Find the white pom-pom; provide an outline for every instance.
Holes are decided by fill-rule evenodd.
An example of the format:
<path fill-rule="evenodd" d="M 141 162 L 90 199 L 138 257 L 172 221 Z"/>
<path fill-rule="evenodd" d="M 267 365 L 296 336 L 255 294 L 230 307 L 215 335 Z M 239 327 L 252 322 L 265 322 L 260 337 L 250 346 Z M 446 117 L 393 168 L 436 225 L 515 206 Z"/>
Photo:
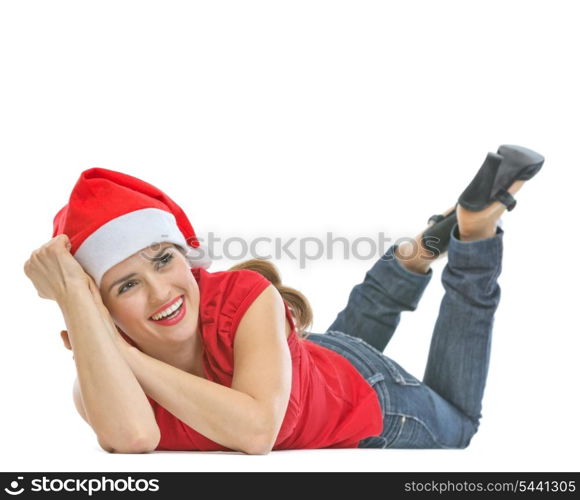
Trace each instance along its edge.
<path fill-rule="evenodd" d="M 185 256 L 189 263 L 191 268 L 201 267 L 205 269 L 209 268 L 212 263 L 207 247 L 200 243 L 200 247 L 194 248 L 189 246 L 187 247 Z"/>

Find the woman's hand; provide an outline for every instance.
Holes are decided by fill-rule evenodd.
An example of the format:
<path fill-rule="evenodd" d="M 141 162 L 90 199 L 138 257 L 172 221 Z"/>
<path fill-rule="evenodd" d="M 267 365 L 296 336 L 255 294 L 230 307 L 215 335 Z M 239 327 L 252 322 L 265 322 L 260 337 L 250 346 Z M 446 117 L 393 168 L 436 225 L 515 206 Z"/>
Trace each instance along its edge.
<path fill-rule="evenodd" d="M 24 272 L 32 282 L 41 298 L 58 301 L 71 291 L 84 286 L 89 287 L 90 277 L 70 252 L 71 245 L 67 235 L 62 234 L 53 238 L 32 253 L 29 259 L 24 263 Z"/>
<path fill-rule="evenodd" d="M 70 292 L 77 293 L 79 288 L 86 287 L 91 293 L 93 300 L 107 325 L 110 333 L 119 346 L 123 348 L 132 347 L 121 335 L 103 301 L 99 290 L 93 278 L 87 274 L 70 252 L 71 245 L 67 235 L 62 234 L 57 236 L 33 252 L 24 265 L 24 272 L 30 278 L 37 290 L 39 297 L 57 301 L 64 299 L 65 295 Z M 60 334 L 66 348 L 72 350 L 67 330 L 62 330 Z"/>

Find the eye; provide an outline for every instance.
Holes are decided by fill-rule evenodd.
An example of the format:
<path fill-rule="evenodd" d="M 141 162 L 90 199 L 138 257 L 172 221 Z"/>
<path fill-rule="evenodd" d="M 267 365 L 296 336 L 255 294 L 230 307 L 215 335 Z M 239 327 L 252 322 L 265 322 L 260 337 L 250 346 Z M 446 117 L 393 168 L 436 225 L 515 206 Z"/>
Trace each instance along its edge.
<path fill-rule="evenodd" d="M 127 288 L 129 284 L 133 283 L 137 283 L 136 282 L 135 280 L 130 280 L 132 281 L 129 281 L 119 289 L 119 294 L 124 293 L 124 292 Z M 134 287 L 129 287 L 132 288 Z"/>
<path fill-rule="evenodd" d="M 162 267 L 168 264 L 173 258 L 174 257 L 172 253 L 168 253 L 159 258 L 158 262 L 162 263 L 164 265 L 160 267 Z M 158 265 L 157 268 L 159 267 Z"/>
<path fill-rule="evenodd" d="M 159 267 L 165 267 L 175 256 L 170 252 L 169 252 L 158 258 L 155 265 L 156 269 L 159 269 Z M 133 287 L 127 287 L 132 283 L 136 283 L 135 279 L 127 282 L 120 288 L 118 293 L 121 294 L 125 292 L 128 289 L 135 288 Z"/>

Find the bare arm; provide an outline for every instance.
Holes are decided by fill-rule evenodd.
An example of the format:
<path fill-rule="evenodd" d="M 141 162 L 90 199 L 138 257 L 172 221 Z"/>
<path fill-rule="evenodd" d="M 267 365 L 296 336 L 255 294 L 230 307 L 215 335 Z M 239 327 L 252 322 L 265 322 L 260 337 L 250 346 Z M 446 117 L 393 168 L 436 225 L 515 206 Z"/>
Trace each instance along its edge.
<path fill-rule="evenodd" d="M 82 406 L 86 419 L 97 435 L 100 445 L 109 452 L 135 453 L 153 450 L 159 441 L 160 433 L 151 407 L 139 383 L 124 358 L 119 344 L 123 339 L 118 340 L 111 330 L 113 325 L 109 324 L 96 303 L 88 287 L 80 287 L 59 298 L 58 302 L 65 320 L 76 366 Z"/>
<path fill-rule="evenodd" d="M 34 286 L 41 298 L 56 301 L 60 307 L 68 329 L 65 345 L 73 349 L 79 383 L 79 393 L 74 401 L 81 414 L 94 430 L 102 447 L 108 451 L 127 452 L 147 451 L 156 448 L 160 435 L 152 409 L 144 393 L 124 358 L 125 349 L 134 349 L 119 335 L 107 309 L 103 304 L 97 287 L 93 280 L 70 253 L 71 244 L 67 235 L 59 234 L 32 252 L 29 259 L 24 263 L 23 270 Z"/>

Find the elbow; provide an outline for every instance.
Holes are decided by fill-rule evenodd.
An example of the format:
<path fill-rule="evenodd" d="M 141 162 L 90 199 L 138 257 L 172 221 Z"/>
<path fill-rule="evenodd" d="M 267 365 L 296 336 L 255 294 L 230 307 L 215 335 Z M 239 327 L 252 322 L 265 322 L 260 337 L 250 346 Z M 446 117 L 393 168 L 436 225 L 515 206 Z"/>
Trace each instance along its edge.
<path fill-rule="evenodd" d="M 275 442 L 275 435 L 273 438 L 270 432 L 266 434 L 263 434 L 256 438 L 252 439 L 248 445 L 244 449 L 244 453 L 251 455 L 266 455 L 270 453 L 273 449 Z"/>
<path fill-rule="evenodd" d="M 258 443 L 253 443 L 252 445 L 246 448 L 245 453 L 249 455 L 266 455 L 270 453 L 271 450 L 272 452 L 272 447 L 270 446 Z"/>
<path fill-rule="evenodd" d="M 160 440 L 160 432 L 156 432 L 150 435 L 138 435 L 130 439 L 125 440 L 122 442 L 109 441 L 101 437 L 98 438 L 99 444 L 103 450 L 109 453 L 134 454 L 149 453 L 155 451 Z"/>
<path fill-rule="evenodd" d="M 274 415 L 261 412 L 257 417 L 253 419 L 253 422 L 261 422 L 253 427 L 247 434 L 248 438 L 241 449 L 244 453 L 252 455 L 267 455 L 273 450 L 280 430 L 281 422 L 276 423 L 276 419 Z"/>
<path fill-rule="evenodd" d="M 269 415 L 262 419 L 262 424 L 259 428 L 261 432 L 254 433 L 254 437 L 247 446 L 244 451 L 248 454 L 257 455 L 268 455 L 274 448 L 282 423 L 281 421 L 277 422 L 275 418 Z"/>
<path fill-rule="evenodd" d="M 149 444 L 145 441 L 139 440 L 132 442 L 115 446 L 99 442 L 104 451 L 109 453 L 122 454 L 136 454 L 149 453 L 154 451 L 156 447 Z"/>

